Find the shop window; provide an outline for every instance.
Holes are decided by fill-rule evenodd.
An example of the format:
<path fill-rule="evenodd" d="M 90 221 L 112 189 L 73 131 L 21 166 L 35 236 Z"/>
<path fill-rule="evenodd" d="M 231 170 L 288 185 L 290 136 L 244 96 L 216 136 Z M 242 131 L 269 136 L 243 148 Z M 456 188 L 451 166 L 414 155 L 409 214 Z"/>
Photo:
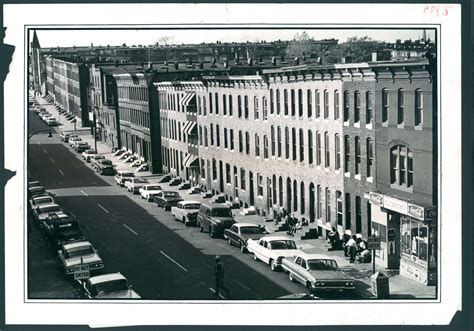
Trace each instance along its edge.
<path fill-rule="evenodd" d="M 391 150 L 391 183 L 398 186 L 410 188 L 413 184 L 413 155 L 411 151 L 405 146 L 401 145 L 396 145 Z"/>
<path fill-rule="evenodd" d="M 426 266 L 428 261 L 428 227 L 419 222 L 406 217 L 401 217 L 401 249 L 402 257 L 409 259 L 422 265 Z M 433 249 L 431 253 L 435 253 Z"/>
<path fill-rule="evenodd" d="M 415 114 L 415 126 L 421 126 L 423 122 L 423 93 L 420 89 L 416 89 L 418 90 L 415 90 L 415 110 L 414 108 Z"/>
<path fill-rule="evenodd" d="M 372 222 L 372 228 L 371 235 L 376 237 L 380 238 L 381 242 L 387 242 L 386 231 L 386 226 L 378 223 Z"/>

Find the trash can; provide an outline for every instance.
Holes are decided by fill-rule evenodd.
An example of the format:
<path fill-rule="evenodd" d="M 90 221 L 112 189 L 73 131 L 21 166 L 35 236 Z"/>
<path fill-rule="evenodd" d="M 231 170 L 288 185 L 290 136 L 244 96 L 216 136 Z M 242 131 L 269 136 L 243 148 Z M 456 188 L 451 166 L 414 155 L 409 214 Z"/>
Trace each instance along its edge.
<path fill-rule="evenodd" d="M 374 274 L 369 278 L 371 278 L 372 290 L 373 294 L 379 299 L 382 299 L 389 298 L 390 294 L 389 287 L 389 279 L 386 275 L 379 271 Z"/>

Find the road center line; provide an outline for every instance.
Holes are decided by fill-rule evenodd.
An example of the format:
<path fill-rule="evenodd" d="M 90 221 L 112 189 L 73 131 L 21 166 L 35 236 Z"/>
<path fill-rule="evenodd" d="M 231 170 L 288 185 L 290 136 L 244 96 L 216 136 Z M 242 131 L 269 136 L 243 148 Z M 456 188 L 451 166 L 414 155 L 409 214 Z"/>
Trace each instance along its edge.
<path fill-rule="evenodd" d="M 86 196 L 88 196 L 88 194 L 81 190 L 80 192 Z"/>
<path fill-rule="evenodd" d="M 74 214 L 71 212 L 68 213 L 70 214 L 75 218 L 76 218 L 75 214 Z"/>
<path fill-rule="evenodd" d="M 106 209 L 100 204 L 98 204 L 99 207 L 107 213 L 111 213 Z"/>
<path fill-rule="evenodd" d="M 53 164 L 55 163 L 55 162 L 51 157 L 50 159 Z"/>
<path fill-rule="evenodd" d="M 63 177 L 64 175 L 64 174 L 62 170 L 60 168 L 59 171 L 60 172 Z"/>
<path fill-rule="evenodd" d="M 239 281 L 234 279 L 233 280 L 234 282 L 243 288 L 247 290 L 249 290 L 251 289 Z"/>
<path fill-rule="evenodd" d="M 44 148 L 43 151 L 46 155 L 47 153 L 47 152 Z"/>
<path fill-rule="evenodd" d="M 139 234 L 125 224 L 122 225 L 130 231 L 137 236 Z"/>
<path fill-rule="evenodd" d="M 214 290 L 216 289 L 210 288 L 209 289 L 214 295 L 216 291 Z M 225 297 L 221 294 L 220 293 L 218 294 L 220 298 L 225 299 Z"/>
<path fill-rule="evenodd" d="M 162 251 L 159 252 L 163 255 L 178 266 L 185 271 L 187 272 L 189 271 L 177 262 Z"/>

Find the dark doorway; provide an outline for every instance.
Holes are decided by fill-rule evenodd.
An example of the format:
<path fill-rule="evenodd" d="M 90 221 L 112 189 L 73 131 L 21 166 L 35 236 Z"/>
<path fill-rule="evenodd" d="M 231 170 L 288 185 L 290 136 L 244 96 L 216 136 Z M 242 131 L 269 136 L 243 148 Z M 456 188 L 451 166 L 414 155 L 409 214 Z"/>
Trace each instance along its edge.
<path fill-rule="evenodd" d="M 314 222 L 315 220 L 315 202 L 314 204 L 315 198 L 315 188 L 313 183 L 310 183 L 309 190 L 310 195 L 309 196 L 309 216 L 310 222 Z"/>
<path fill-rule="evenodd" d="M 250 205 L 253 206 L 254 206 L 254 186 L 253 177 L 253 173 L 249 171 L 249 182 L 250 188 L 249 186 L 250 198 Z"/>

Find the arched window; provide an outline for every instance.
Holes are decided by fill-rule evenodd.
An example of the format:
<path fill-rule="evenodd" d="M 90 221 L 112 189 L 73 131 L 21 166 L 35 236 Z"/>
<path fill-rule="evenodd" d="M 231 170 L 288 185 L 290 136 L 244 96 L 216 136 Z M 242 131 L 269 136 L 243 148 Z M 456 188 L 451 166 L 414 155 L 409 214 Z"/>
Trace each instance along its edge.
<path fill-rule="evenodd" d="M 259 119 L 259 100 L 257 96 L 255 96 L 254 99 L 254 119 L 257 120 Z"/>
<path fill-rule="evenodd" d="M 383 90 L 382 88 L 382 121 L 383 123 L 387 123 L 388 122 L 389 106 L 389 97 L 388 90 L 384 88 Z"/>
<path fill-rule="evenodd" d="M 370 124 L 372 123 L 373 115 L 373 110 L 372 97 L 372 93 L 369 91 L 367 91 L 366 94 L 366 124 Z"/>
<path fill-rule="evenodd" d="M 406 187 L 411 187 L 413 184 L 413 154 L 406 146 L 402 145 L 398 145 L 393 147 L 392 147 L 390 151 L 391 155 L 391 160 L 390 164 L 391 168 L 391 184 Z"/>
<path fill-rule="evenodd" d="M 359 123 L 360 121 L 360 93 L 357 91 L 355 91 L 354 94 L 354 123 Z"/>

